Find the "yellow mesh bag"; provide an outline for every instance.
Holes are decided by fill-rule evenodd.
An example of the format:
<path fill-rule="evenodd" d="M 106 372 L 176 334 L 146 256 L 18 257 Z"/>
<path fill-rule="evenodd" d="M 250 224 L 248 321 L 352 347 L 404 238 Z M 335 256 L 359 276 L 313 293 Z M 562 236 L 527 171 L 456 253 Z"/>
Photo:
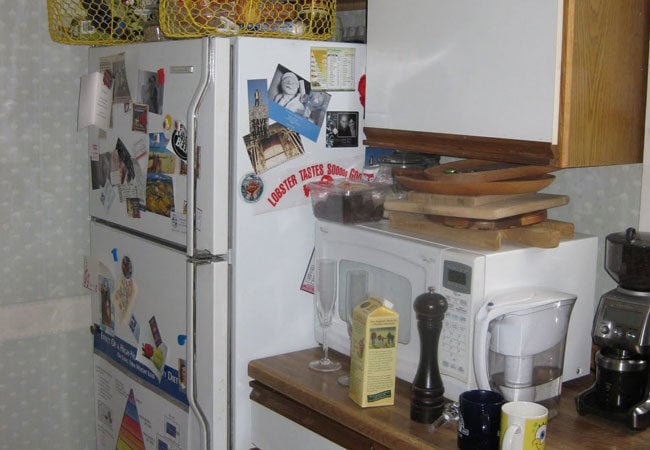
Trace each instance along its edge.
<path fill-rule="evenodd" d="M 53 41 L 68 44 L 99 45 L 122 44 L 133 42 L 142 41 L 144 28 L 153 12 L 157 16 L 158 0 L 47 0 L 50 37 Z"/>
<path fill-rule="evenodd" d="M 334 27 L 336 8 L 336 0 L 160 0 L 160 25 L 162 33 L 167 37 L 180 38 L 187 38 L 211 35 L 245 35 L 263 37 L 295 38 L 314 40 L 325 40 L 330 38 Z"/>

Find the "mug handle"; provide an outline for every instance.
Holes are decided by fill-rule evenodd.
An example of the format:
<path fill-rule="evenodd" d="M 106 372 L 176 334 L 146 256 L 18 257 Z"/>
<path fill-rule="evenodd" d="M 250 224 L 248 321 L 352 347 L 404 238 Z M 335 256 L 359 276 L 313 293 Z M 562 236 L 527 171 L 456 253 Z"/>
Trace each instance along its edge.
<path fill-rule="evenodd" d="M 515 435 L 521 433 L 521 427 L 515 424 L 509 426 L 504 434 L 501 450 L 511 450 L 514 438 Z"/>

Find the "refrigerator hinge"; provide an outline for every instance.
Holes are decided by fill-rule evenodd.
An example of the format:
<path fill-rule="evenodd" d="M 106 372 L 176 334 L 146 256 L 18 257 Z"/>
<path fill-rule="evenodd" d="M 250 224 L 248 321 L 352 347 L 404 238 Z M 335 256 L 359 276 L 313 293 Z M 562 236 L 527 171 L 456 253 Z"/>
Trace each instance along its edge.
<path fill-rule="evenodd" d="M 212 255 L 209 251 L 205 250 L 200 250 L 196 252 L 194 256 L 188 256 L 188 261 L 194 264 L 200 265 L 204 264 L 208 264 L 216 262 L 220 262 L 225 261 L 223 257 L 219 255 Z"/>

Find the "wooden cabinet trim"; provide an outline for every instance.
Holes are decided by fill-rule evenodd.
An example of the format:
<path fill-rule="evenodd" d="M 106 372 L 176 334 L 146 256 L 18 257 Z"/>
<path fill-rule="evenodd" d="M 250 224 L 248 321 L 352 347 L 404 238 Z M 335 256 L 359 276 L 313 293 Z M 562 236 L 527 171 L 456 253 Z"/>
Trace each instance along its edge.
<path fill-rule="evenodd" d="M 363 10 L 367 9 L 367 0 L 337 0 L 337 11 L 346 11 L 359 10 Z"/>
<path fill-rule="evenodd" d="M 560 151 L 558 165 L 564 167 L 640 163 L 643 158 L 647 80 L 649 24 L 648 0 L 635 0 L 623 2 L 612 2 L 608 0 L 564 0 L 560 110 L 558 137 Z"/>
<path fill-rule="evenodd" d="M 555 156 L 556 147 L 546 142 L 529 141 L 487 137 L 435 133 L 365 127 L 364 130 L 366 137 L 364 144 L 375 147 L 394 149 L 405 151 L 452 156 L 463 158 L 476 158 L 509 162 L 523 164 L 548 165 L 556 165 Z"/>

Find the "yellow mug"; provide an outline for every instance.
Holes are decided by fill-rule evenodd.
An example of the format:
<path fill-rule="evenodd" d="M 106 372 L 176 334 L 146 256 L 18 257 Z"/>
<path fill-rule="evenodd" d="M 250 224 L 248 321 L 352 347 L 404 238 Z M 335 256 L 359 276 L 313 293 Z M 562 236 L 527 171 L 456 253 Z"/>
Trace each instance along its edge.
<path fill-rule="evenodd" d="M 548 417 L 548 412 L 547 408 L 537 403 L 522 401 L 506 402 L 502 407 L 501 412 L 500 443 L 499 449 L 503 450 L 544 450 Z"/>

